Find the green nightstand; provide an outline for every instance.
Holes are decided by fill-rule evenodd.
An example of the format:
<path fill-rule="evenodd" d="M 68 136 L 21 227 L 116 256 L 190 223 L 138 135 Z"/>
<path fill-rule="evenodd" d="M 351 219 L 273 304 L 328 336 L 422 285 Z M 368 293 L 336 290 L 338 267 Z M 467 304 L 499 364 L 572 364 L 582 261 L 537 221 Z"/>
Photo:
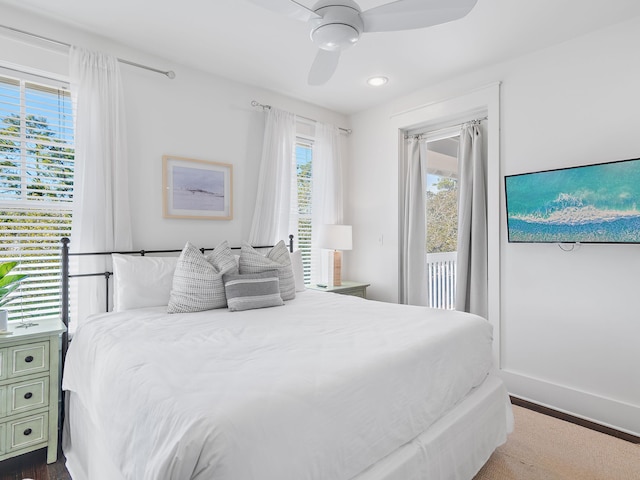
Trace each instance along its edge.
<path fill-rule="evenodd" d="M 357 297 L 366 298 L 366 288 L 371 284 L 349 281 L 342 281 L 342 285 L 338 286 L 334 286 L 330 285 L 323 287 L 316 285 L 317 284 L 308 285 L 307 288 L 314 290 L 335 293 L 346 295 L 357 296 Z"/>
<path fill-rule="evenodd" d="M 13 334 L 0 336 L 0 461 L 47 446 L 47 463 L 53 463 L 57 460 L 58 442 L 58 421 L 60 336 L 66 329 L 61 321 L 53 319 L 37 319 L 37 325 L 26 328 L 19 328 L 20 322 L 9 322 L 9 331 Z"/>

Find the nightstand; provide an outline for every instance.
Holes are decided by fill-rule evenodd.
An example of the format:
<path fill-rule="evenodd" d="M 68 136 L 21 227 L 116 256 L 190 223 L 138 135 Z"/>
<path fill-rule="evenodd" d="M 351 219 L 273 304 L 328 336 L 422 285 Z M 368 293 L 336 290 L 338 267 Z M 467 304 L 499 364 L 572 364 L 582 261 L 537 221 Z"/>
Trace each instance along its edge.
<path fill-rule="evenodd" d="M 58 442 L 59 378 L 60 335 L 66 330 L 62 321 L 49 319 L 35 321 L 39 324 L 26 328 L 17 328 L 20 323 L 14 322 L 9 324 L 10 335 L 0 335 L 0 461 L 38 449 L 47 447 L 47 463 L 53 463 L 57 460 Z"/>
<path fill-rule="evenodd" d="M 342 286 L 335 286 L 329 285 L 326 287 L 321 287 L 315 284 L 309 285 L 306 287 L 315 290 L 359 297 L 366 298 L 366 288 L 371 284 L 349 281 L 342 281 Z"/>

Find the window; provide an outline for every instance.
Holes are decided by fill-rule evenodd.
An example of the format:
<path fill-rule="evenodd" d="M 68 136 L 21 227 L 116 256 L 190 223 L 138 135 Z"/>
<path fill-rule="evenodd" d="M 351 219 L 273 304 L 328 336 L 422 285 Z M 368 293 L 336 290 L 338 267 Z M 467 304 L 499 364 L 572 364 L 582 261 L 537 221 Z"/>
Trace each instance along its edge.
<path fill-rule="evenodd" d="M 74 139 L 71 100 L 67 86 L 62 82 L 0 69 L 0 262 L 15 261 L 20 262 L 14 272 L 29 275 L 12 295 L 15 299 L 3 308 L 9 311 L 10 320 L 59 317 L 61 309 L 60 237 L 70 235 L 73 191 L 74 159 Z"/>
<path fill-rule="evenodd" d="M 457 155 L 459 135 L 451 137 L 427 142 L 427 147 L 429 151 L 427 165 L 427 188 L 426 197 L 427 221 L 426 246 L 429 288 L 429 306 L 437 308 L 450 309 L 455 309 L 458 214 Z"/>
<path fill-rule="evenodd" d="M 293 212 L 297 225 L 297 234 L 298 247 L 301 252 L 303 261 L 305 285 L 311 283 L 311 261 L 312 221 L 312 142 L 299 137 L 295 147 L 297 190 L 297 212 Z"/>

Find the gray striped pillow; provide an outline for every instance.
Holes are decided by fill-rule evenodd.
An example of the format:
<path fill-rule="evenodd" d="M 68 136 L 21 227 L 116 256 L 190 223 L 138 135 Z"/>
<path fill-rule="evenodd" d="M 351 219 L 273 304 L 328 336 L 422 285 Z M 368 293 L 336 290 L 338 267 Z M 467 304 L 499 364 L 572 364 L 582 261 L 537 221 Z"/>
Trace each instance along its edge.
<path fill-rule="evenodd" d="M 277 270 L 278 274 L 280 293 L 283 300 L 290 300 L 294 298 L 296 293 L 294 276 L 289 252 L 284 241 L 280 241 L 265 255 L 263 255 L 246 242 L 242 243 L 239 265 L 240 274 L 255 273 L 261 273 L 270 270 Z"/>
<path fill-rule="evenodd" d="M 227 274 L 223 276 L 228 307 L 230 311 L 240 311 L 252 309 L 263 308 L 283 305 L 284 303 L 280 295 L 278 273 L 275 269 L 261 273 L 253 274 Z"/>
<path fill-rule="evenodd" d="M 200 250 L 188 242 L 185 246 L 178 260 L 175 270 L 167 313 L 187 313 L 226 307 L 227 305 L 224 287 L 223 274 L 228 273 L 237 273 L 237 266 L 229 245 L 226 241 L 216 247 L 213 252 L 205 257 Z"/>

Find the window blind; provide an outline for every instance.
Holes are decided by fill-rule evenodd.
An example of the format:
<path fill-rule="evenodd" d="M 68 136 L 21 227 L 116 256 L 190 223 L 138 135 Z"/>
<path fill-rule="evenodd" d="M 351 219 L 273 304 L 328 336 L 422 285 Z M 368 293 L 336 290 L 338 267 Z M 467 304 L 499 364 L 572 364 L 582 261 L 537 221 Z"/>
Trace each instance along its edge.
<path fill-rule="evenodd" d="M 298 248 L 301 252 L 303 263 L 305 284 L 309 284 L 311 281 L 312 261 L 311 263 L 312 221 L 312 147 L 311 143 L 307 142 L 298 141 L 295 149 L 297 172 L 297 211 L 295 215 L 297 219 L 297 234 Z"/>
<path fill-rule="evenodd" d="M 9 311 L 10 320 L 29 319 L 60 316 L 61 306 L 60 237 L 70 235 L 73 193 L 74 155 L 74 139 L 71 98 L 64 84 L 24 74 L 6 75 L 0 70 L 0 262 L 17 261 L 18 265 L 12 273 L 23 273 L 29 275 L 12 294 L 12 301 L 2 308 Z"/>

